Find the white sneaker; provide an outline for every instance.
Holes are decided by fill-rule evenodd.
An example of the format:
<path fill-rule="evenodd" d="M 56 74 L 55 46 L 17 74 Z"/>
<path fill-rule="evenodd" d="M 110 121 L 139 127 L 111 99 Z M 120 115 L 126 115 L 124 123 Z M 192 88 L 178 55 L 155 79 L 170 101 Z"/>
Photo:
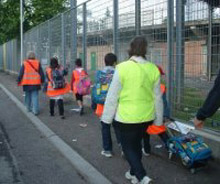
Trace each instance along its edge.
<path fill-rule="evenodd" d="M 130 170 L 125 173 L 125 178 L 132 181 L 130 182 L 133 184 L 138 184 L 138 180 L 135 175 L 131 175 L 130 172 Z"/>
<path fill-rule="evenodd" d="M 142 152 L 144 156 L 150 156 L 150 153 L 146 153 L 144 149 L 145 148 L 142 148 Z"/>
<path fill-rule="evenodd" d="M 102 155 L 106 157 L 111 158 L 113 156 L 111 151 L 103 151 L 105 150 L 101 151 L 101 155 Z"/>
<path fill-rule="evenodd" d="M 145 176 L 140 182 L 139 184 L 152 184 L 152 179 L 147 176 Z"/>

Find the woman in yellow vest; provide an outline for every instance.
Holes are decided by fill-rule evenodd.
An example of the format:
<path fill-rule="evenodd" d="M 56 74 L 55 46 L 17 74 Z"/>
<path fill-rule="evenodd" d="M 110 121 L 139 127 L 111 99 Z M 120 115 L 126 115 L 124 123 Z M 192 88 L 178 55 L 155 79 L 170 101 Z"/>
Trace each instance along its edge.
<path fill-rule="evenodd" d="M 20 85 L 23 86 L 23 90 L 25 93 L 25 104 L 28 112 L 33 112 L 33 114 L 38 115 L 39 113 L 39 98 L 38 100 L 39 95 L 39 91 L 41 88 L 41 84 L 44 83 L 44 73 L 41 66 L 40 62 L 35 58 L 35 53 L 31 51 L 30 51 L 26 60 L 24 61 L 22 66 L 21 67 L 17 81 L 19 86 Z"/>
<path fill-rule="evenodd" d="M 163 105 L 160 88 L 160 74 L 156 65 L 146 60 L 145 56 L 146 54 L 147 43 L 145 37 L 139 36 L 133 39 L 130 45 L 129 54 L 130 58 L 126 61 L 119 64 L 116 68 L 111 85 L 106 98 L 103 115 L 101 119 L 103 123 L 111 124 L 114 118 L 118 124 L 120 132 L 122 149 L 130 166 L 130 170 L 125 173 L 125 177 L 131 181 L 131 183 L 149 184 L 152 180 L 148 177 L 141 161 L 142 155 L 142 147 L 141 143 L 147 127 L 155 121 L 158 125 L 162 125 L 163 113 Z"/>
<path fill-rule="evenodd" d="M 61 115 L 61 119 L 65 119 L 64 113 L 63 96 L 65 94 L 69 92 L 70 90 L 70 86 L 64 76 L 68 74 L 67 73 L 68 71 L 64 69 L 61 65 L 58 64 L 58 60 L 56 57 L 52 57 L 50 63 L 50 68 L 49 66 L 46 70 L 46 74 L 47 80 L 48 81 L 46 94 L 49 98 L 50 96 L 50 115 L 53 116 L 54 116 L 54 110 L 55 102 L 57 101 L 59 112 L 60 117 Z"/>

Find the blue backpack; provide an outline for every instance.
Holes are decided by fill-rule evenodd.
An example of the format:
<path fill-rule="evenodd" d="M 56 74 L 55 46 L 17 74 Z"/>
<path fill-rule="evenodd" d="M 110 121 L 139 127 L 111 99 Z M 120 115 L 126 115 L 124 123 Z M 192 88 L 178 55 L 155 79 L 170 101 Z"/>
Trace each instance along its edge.
<path fill-rule="evenodd" d="M 176 136 L 172 137 L 169 141 L 169 145 L 174 145 L 171 147 L 169 146 L 170 150 L 174 153 L 178 154 L 181 158 L 183 165 L 187 166 L 189 168 L 193 167 L 194 164 L 200 162 L 204 162 L 208 161 L 211 157 L 212 152 L 208 145 L 205 144 L 202 139 L 193 134 L 190 133 L 186 135 Z"/>
<path fill-rule="evenodd" d="M 96 82 L 92 90 L 92 99 L 93 103 L 98 104 L 104 104 L 105 102 L 106 97 L 112 80 L 114 74 L 114 70 L 112 69 L 107 69 L 109 70 L 101 71 L 102 70 L 97 71 L 96 76 Z"/>

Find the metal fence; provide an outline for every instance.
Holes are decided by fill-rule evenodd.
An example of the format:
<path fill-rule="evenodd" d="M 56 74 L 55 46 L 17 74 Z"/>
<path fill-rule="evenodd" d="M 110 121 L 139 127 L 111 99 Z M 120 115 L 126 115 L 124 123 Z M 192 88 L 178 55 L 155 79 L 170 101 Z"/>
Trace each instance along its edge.
<path fill-rule="evenodd" d="M 78 57 L 83 59 L 84 66 L 92 77 L 97 69 L 101 69 L 104 65 L 104 57 L 107 52 L 114 52 L 118 57 L 119 61 L 125 61 L 128 57 L 127 52 L 130 40 L 137 35 L 145 35 L 148 41 L 148 49 L 147 58 L 151 61 L 162 66 L 166 73 L 165 79 L 168 89 L 168 97 L 172 112 L 172 116 L 186 121 L 195 116 L 195 113 L 202 104 L 208 92 L 211 88 L 215 77 L 218 72 L 220 63 L 220 5 L 219 1 L 209 0 L 144 0 L 91 0 L 77 6 L 75 0 L 71 1 L 73 8 L 49 20 L 30 30 L 24 34 L 24 51 L 25 55 L 29 50 L 35 51 L 44 69 L 49 63 L 49 57 L 56 55 L 64 66 L 70 62 L 72 69 L 74 66 L 74 60 Z M 18 72 L 20 65 L 19 57 L 20 51 L 20 45 L 19 40 L 13 40 L 0 46 L 0 68 L 10 72 Z M 213 118 L 208 120 L 207 126 L 220 130 L 220 111 Z"/>

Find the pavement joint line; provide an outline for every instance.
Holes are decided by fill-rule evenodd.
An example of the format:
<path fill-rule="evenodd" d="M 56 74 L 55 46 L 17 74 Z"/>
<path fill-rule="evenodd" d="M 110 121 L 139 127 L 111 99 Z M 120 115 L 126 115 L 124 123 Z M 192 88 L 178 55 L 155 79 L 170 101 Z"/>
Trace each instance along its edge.
<path fill-rule="evenodd" d="M 87 161 L 82 157 L 66 143 L 49 128 L 37 117 L 31 113 L 27 111 L 24 105 L 2 84 L 0 84 L 0 87 L 6 94 L 17 106 L 29 119 L 42 134 L 46 136 L 46 137 L 60 152 L 66 159 L 70 161 L 70 162 L 74 167 L 76 169 L 84 176 L 89 183 L 94 184 L 111 184 L 112 182 L 110 181 L 103 175 L 94 167 Z"/>

